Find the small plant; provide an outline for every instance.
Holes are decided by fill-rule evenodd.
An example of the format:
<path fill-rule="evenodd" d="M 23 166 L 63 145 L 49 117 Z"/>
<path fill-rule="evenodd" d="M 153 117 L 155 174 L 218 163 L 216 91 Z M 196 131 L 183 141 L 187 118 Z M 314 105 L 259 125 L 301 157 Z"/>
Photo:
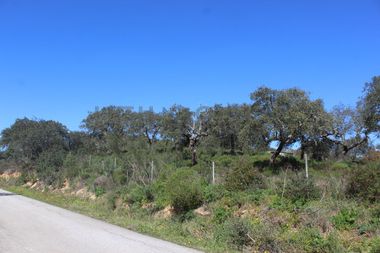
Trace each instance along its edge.
<path fill-rule="evenodd" d="M 297 203 L 304 204 L 310 200 L 314 200 L 320 198 L 321 195 L 320 190 L 315 184 L 312 178 L 307 179 L 303 176 L 297 175 L 298 176 L 291 177 L 289 181 L 288 183 L 287 181 L 283 194 L 294 203 L 299 202 Z"/>
<path fill-rule="evenodd" d="M 218 207 L 214 209 L 213 216 L 213 222 L 220 224 L 224 222 L 231 216 L 232 212 L 229 210 L 223 207 Z"/>
<path fill-rule="evenodd" d="M 215 185 L 209 184 L 211 185 L 207 185 L 204 189 L 204 198 L 206 202 L 210 203 L 220 199 L 225 196 L 226 192 L 226 191 L 223 185 Z"/>
<path fill-rule="evenodd" d="M 332 222 L 337 229 L 341 230 L 345 230 L 354 228 L 355 226 L 358 215 L 358 213 L 356 210 L 347 208 L 343 208 L 338 214 L 333 217 L 332 218 Z"/>
<path fill-rule="evenodd" d="M 238 249 L 242 249 L 244 246 L 248 246 L 252 241 L 249 236 L 251 230 L 249 225 L 247 221 L 243 219 L 234 217 L 226 221 L 223 226 L 224 234 L 225 239 L 228 244 L 234 246 Z"/>
<path fill-rule="evenodd" d="M 95 193 L 96 197 L 99 197 L 106 193 L 106 192 L 105 188 L 98 186 L 96 187 L 95 188 Z"/>
<path fill-rule="evenodd" d="M 112 172 L 112 178 L 114 182 L 118 185 L 125 185 L 127 182 L 127 177 L 125 172 L 124 171 L 120 169 L 117 169 Z"/>

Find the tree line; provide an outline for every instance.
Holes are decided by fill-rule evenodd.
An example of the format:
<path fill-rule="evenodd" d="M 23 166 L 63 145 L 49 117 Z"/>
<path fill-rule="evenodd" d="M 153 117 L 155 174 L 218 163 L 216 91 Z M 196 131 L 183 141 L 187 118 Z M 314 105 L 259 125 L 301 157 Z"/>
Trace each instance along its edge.
<path fill-rule="evenodd" d="M 262 86 L 250 94 L 251 103 L 247 104 L 216 105 L 195 111 L 180 105 L 174 105 L 157 113 L 152 110 L 135 111 L 128 107 L 114 106 L 107 106 L 90 113 L 82 122 L 80 131 L 70 131 L 61 123 L 52 120 L 18 119 L 12 125 L 1 132 L 0 144 L 2 147 L 1 158 L 14 160 L 28 166 L 32 165 L 46 152 L 66 153 L 73 152 L 92 154 L 110 154 L 121 155 L 133 149 L 142 149 L 148 152 L 179 153 L 190 160 L 192 165 L 197 164 L 197 155 L 199 148 L 210 154 L 223 153 L 233 154 L 250 153 L 274 148 L 270 161 L 273 164 L 283 150 L 298 145 L 301 157 L 306 152 L 315 159 L 322 160 L 333 156 L 362 155 L 370 148 L 370 136 L 378 138 L 380 134 L 380 76 L 375 76 L 370 82 L 366 83 L 355 107 L 339 105 L 329 111 L 325 110 L 322 99 L 311 99 L 307 92 L 297 88 L 278 90 Z"/>

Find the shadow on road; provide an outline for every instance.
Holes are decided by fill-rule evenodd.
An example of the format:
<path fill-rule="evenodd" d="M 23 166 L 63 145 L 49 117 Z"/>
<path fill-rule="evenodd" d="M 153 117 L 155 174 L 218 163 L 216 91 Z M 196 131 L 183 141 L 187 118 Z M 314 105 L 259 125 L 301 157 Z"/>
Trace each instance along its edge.
<path fill-rule="evenodd" d="M 5 196 L 9 196 L 16 195 L 18 194 L 10 193 L 1 193 L 0 191 L 0 197 Z"/>

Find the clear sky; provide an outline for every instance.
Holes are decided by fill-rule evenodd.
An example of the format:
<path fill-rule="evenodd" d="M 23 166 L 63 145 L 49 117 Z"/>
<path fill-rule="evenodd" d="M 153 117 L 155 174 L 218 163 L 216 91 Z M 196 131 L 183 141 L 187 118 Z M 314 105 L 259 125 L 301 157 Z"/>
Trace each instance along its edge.
<path fill-rule="evenodd" d="M 380 73 L 380 0 L 260 0 L 217 0 L 213 1 L 183 0 L 162 1 L 158 0 L 105 0 L 101 1 L 71 0 L 0 0 L 0 130 L 11 125 L 16 118 L 27 117 L 58 120 L 73 130 L 77 129 L 82 119 L 97 106 L 118 105 L 153 107 L 156 111 L 176 103 L 195 108 L 200 105 L 206 105 L 249 102 L 249 94 L 259 86 L 264 84 L 273 88 L 299 87 L 310 92 L 312 98 L 322 98 L 328 108 L 340 103 L 354 105 L 362 90 L 364 83 Z"/>

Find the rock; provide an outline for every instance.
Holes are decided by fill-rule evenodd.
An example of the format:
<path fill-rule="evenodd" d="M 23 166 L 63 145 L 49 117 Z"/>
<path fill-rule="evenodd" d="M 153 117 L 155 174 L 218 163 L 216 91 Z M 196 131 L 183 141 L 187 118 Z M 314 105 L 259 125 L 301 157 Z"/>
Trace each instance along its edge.
<path fill-rule="evenodd" d="M 210 216 L 211 214 L 212 213 L 208 210 L 207 209 L 205 206 L 202 206 L 194 210 L 194 214 L 201 216 Z"/>
<path fill-rule="evenodd" d="M 92 200 L 95 200 L 96 199 L 96 195 L 90 192 L 88 192 L 86 188 L 82 188 L 82 189 L 77 190 L 73 195 L 83 198 L 88 198 Z"/>
<path fill-rule="evenodd" d="M 65 178 L 63 185 L 63 187 L 61 189 L 62 192 L 64 192 L 70 189 L 70 184 L 68 180 L 66 179 Z"/>
<path fill-rule="evenodd" d="M 168 206 L 166 207 L 162 210 L 158 211 L 154 216 L 156 218 L 167 219 L 171 218 L 174 214 L 174 208 L 172 206 Z"/>
<path fill-rule="evenodd" d="M 26 187 L 31 187 L 34 183 L 30 181 L 29 181 L 22 186 Z"/>
<path fill-rule="evenodd" d="M 143 209 L 150 209 L 154 207 L 154 203 L 144 203 L 142 206 Z"/>
<path fill-rule="evenodd" d="M 105 189 L 110 188 L 108 187 L 112 184 L 111 180 L 107 177 L 103 175 L 104 176 L 101 176 L 95 179 L 94 184 L 94 188 L 99 187 L 101 187 Z"/>
<path fill-rule="evenodd" d="M 1 175 L 0 173 L 0 179 L 5 179 L 7 181 L 13 178 L 17 178 L 21 176 L 21 173 L 17 171 L 9 169 L 9 170 L 4 171 Z"/>

